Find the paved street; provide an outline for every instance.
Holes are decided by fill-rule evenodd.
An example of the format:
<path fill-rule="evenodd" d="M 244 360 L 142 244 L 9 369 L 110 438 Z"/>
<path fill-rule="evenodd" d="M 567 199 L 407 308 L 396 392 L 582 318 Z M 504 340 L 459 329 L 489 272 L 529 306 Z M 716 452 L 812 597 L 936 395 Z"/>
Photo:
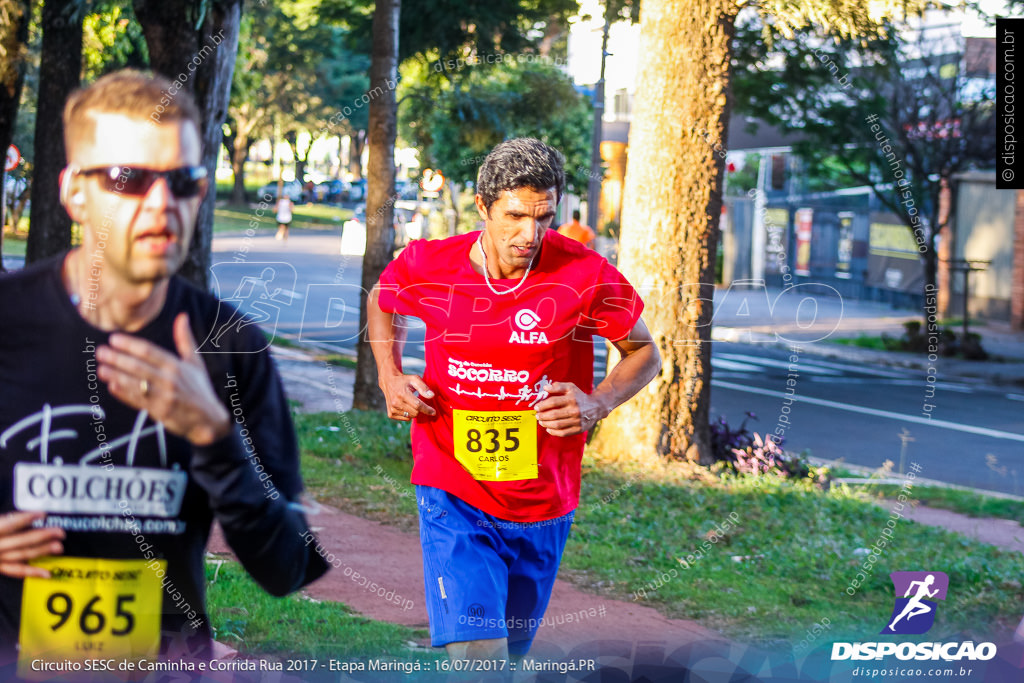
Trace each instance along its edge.
<path fill-rule="evenodd" d="M 915 461 L 923 467 L 922 477 L 1024 496 L 1024 390 L 937 375 L 933 399 L 927 399 L 928 378 L 925 370 L 876 366 L 820 357 L 802 350 L 791 372 L 790 352 L 778 343 L 815 341 L 834 333 L 852 337 L 859 331 L 890 330 L 896 335 L 901 321 L 914 315 L 909 311 L 895 311 L 879 303 L 843 301 L 818 288 L 807 287 L 784 294 L 739 287 L 716 292 L 711 415 L 723 415 L 736 426 L 750 410 L 759 417 L 749 425 L 760 433 L 784 430 L 787 450 L 808 451 L 815 457 L 873 467 L 892 460 L 897 471 Z M 265 319 L 264 326 L 276 325 L 278 334 L 351 352 L 358 328 L 360 256 L 340 256 L 340 234 L 294 232 L 285 246 L 264 235 L 246 242 L 241 237 L 218 237 L 214 244 L 218 294 Z M 414 370 L 422 357 L 422 330 L 412 329 L 407 350 L 407 367 Z M 272 305 L 255 294 L 253 285 L 265 286 Z M 796 382 L 787 395 L 787 378 Z"/>
<path fill-rule="evenodd" d="M 921 371 L 863 366 L 825 360 L 800 352 L 790 370 L 792 353 L 764 346 L 717 342 L 713 343 L 712 416 L 726 415 L 731 425 L 739 423 L 745 411 L 753 411 L 759 418 L 749 424 L 757 432 L 784 433 L 787 450 L 809 450 L 812 456 L 878 468 L 888 459 L 905 471 L 912 461 L 923 467 L 921 477 L 1024 496 L 1024 395 L 998 387 L 940 379 L 936 382 L 930 419 L 925 414 L 927 375 Z M 787 395 L 787 378 L 796 382 Z"/>

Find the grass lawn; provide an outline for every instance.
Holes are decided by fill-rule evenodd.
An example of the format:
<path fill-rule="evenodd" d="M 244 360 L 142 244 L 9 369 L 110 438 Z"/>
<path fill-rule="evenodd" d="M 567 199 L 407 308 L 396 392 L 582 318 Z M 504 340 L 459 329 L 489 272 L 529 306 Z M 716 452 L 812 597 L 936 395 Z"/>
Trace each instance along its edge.
<path fill-rule="evenodd" d="M 983 495 L 968 491 L 939 487 L 914 487 L 914 497 L 918 503 L 931 507 L 949 510 L 972 517 L 994 517 L 1024 522 L 1024 501 Z M 863 487 L 866 494 L 878 498 L 896 499 L 900 490 L 899 485 L 887 484 L 879 484 Z"/>
<path fill-rule="evenodd" d="M 303 349 L 308 353 L 314 353 L 313 358 L 318 361 L 324 362 L 337 367 L 343 367 L 352 369 L 356 369 L 357 365 L 357 361 L 355 357 L 338 353 L 315 353 L 315 349 L 305 344 L 282 335 L 271 335 L 264 331 L 264 336 L 275 345 L 286 348 L 296 348 Z"/>
<path fill-rule="evenodd" d="M 405 644 L 414 639 L 427 637 L 426 631 L 370 620 L 352 612 L 342 604 L 316 601 L 297 593 L 285 598 L 274 598 L 258 587 L 237 562 L 225 562 L 217 569 L 217 563 L 208 562 L 206 571 L 208 608 L 216 639 L 247 654 L 299 654 L 304 656 L 343 658 L 395 656 L 407 659 L 414 655 Z M 431 653 L 421 652 L 419 656 L 429 657 Z"/>
<path fill-rule="evenodd" d="M 827 617 L 831 622 L 830 639 L 860 639 L 881 629 L 893 606 L 890 571 L 937 570 L 950 575 L 950 591 L 931 633 L 936 638 L 1008 634 L 1020 619 L 1019 607 L 1024 601 L 1024 556 L 984 545 L 945 531 L 900 520 L 889 545 L 850 596 L 846 592 L 891 515 L 845 485 L 824 492 L 807 482 L 789 483 L 767 478 L 744 477 L 703 482 L 690 481 L 671 468 L 653 475 L 628 473 L 589 454 L 585 457 L 582 501 L 563 561 L 563 574 L 590 590 L 616 598 L 646 603 L 673 617 L 695 619 L 736 639 L 764 646 L 799 640 L 812 626 Z M 381 414 L 354 412 L 296 416 L 307 486 L 317 499 L 362 516 L 414 531 L 416 507 L 410 476 L 409 426 L 389 421 Z M 734 513 L 735 527 L 717 537 L 708 534 Z M 717 539 L 697 557 L 697 552 L 710 537 Z M 687 569 L 678 560 L 694 554 Z"/>
<path fill-rule="evenodd" d="M 871 336 L 862 334 L 855 338 L 829 338 L 827 342 L 848 346 L 884 351 L 904 351 L 900 344 L 898 337 L 891 337 L 887 335 L 877 336 Z"/>
<path fill-rule="evenodd" d="M 826 492 L 808 485 L 745 477 L 715 485 L 642 482 L 608 504 L 594 507 L 585 502 L 578 513 L 576 532 L 567 550 L 565 568 L 580 572 L 578 580 L 609 594 L 655 604 L 668 616 L 695 619 L 734 638 L 764 646 L 798 639 L 823 618 L 831 619 L 830 638 L 854 640 L 879 631 L 892 608 L 891 571 L 938 570 L 950 575 L 950 592 L 931 634 L 967 633 L 975 635 L 1010 632 L 1016 624 L 1024 594 L 1020 580 L 1024 572 L 1024 554 L 1002 551 L 935 528 L 899 521 L 893 534 L 893 543 L 882 550 L 878 562 L 853 586 L 869 548 L 877 542 L 891 515 L 840 486 Z M 594 468 L 584 479 L 584 502 L 622 488 L 622 474 L 603 466 Z M 739 520 L 736 527 L 719 536 L 711 533 L 716 524 L 724 525 L 733 512 Z M 674 569 L 679 573 L 654 590 L 660 574 Z M 701 545 L 712 537 L 720 539 L 708 549 Z"/>
<path fill-rule="evenodd" d="M 258 230 L 276 231 L 277 224 L 273 207 L 265 209 L 262 216 L 257 214 L 258 207 L 247 208 L 223 205 L 215 208 L 214 232 L 243 232 L 252 227 L 255 221 Z M 317 204 L 296 205 L 293 211 L 292 228 L 321 230 L 339 230 L 343 222 L 352 216 L 352 210 L 329 205 Z"/>
<path fill-rule="evenodd" d="M 19 256 L 24 257 L 26 252 L 27 240 L 27 234 L 21 232 L 16 236 L 10 233 L 5 232 L 3 235 L 2 252 L 4 256 Z"/>
<path fill-rule="evenodd" d="M 973 491 L 941 486 L 922 486 L 913 487 L 916 503 L 930 507 L 949 510 L 972 517 L 995 517 L 1024 523 L 1024 501 L 1017 499 L 984 494 Z M 897 501 L 901 485 L 869 482 L 849 483 L 852 490 L 860 491 L 865 499 Z M 842 465 L 830 467 L 834 479 L 853 479 L 898 478 L 904 475 L 892 473 L 891 462 L 886 465 L 871 472 L 862 470 L 855 472 L 844 469 Z"/>
<path fill-rule="evenodd" d="M 343 367 L 353 369 L 357 369 L 357 360 L 352 356 L 335 353 L 320 355 L 315 357 L 318 360 L 339 367 Z"/>

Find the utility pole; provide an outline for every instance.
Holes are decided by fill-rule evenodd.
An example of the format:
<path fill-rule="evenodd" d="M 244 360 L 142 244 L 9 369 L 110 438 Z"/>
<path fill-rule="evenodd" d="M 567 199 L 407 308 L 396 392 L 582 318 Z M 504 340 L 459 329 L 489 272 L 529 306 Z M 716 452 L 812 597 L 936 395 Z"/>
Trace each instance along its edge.
<path fill-rule="evenodd" d="M 596 85 L 593 105 L 594 111 L 592 150 L 587 198 L 588 204 L 587 223 L 596 233 L 598 229 L 598 219 L 601 188 L 601 182 L 603 177 L 600 147 L 602 136 L 602 126 L 605 103 L 605 72 L 607 52 L 607 47 L 611 18 L 608 6 L 608 0 L 606 0 L 604 11 L 604 19 L 599 80 Z"/>

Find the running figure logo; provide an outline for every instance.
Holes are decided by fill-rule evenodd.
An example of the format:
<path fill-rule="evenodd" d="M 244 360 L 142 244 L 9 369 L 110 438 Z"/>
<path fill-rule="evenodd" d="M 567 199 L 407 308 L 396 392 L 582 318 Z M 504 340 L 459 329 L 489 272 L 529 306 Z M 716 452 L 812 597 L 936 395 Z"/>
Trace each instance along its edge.
<path fill-rule="evenodd" d="M 282 311 L 293 304 L 293 299 L 301 297 L 293 292 L 297 278 L 296 270 L 289 264 L 278 262 L 222 262 L 211 267 L 214 293 L 221 301 L 217 322 L 199 348 L 199 353 L 220 353 L 222 338 L 229 332 L 241 332 L 242 328 L 252 325 L 260 325 L 267 334 L 266 345 L 251 352 L 261 351 L 269 346 L 277 328 Z M 228 290 L 232 292 L 230 296 L 225 295 Z"/>
<path fill-rule="evenodd" d="M 913 635 L 926 633 L 933 625 L 938 600 L 945 600 L 949 579 L 944 572 L 930 571 L 932 572 L 893 572 L 890 576 L 894 584 L 896 596 L 894 608 L 888 624 L 880 634 L 894 634 Z"/>

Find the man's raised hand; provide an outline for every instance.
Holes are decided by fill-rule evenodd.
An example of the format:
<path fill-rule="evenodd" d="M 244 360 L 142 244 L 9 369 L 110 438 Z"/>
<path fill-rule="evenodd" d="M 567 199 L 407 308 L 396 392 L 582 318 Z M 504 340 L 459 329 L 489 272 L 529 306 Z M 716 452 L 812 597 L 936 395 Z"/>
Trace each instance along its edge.
<path fill-rule="evenodd" d="M 98 374 L 115 397 L 134 408 L 147 411 L 152 418 L 161 423 L 170 431 L 197 446 L 209 445 L 226 436 L 231 430 L 230 412 L 220 401 L 211 383 L 205 367 L 197 352 L 197 346 L 190 329 L 187 313 L 180 313 L 175 319 L 173 329 L 177 355 L 139 337 L 118 333 L 111 334 L 109 345 L 100 346 L 96 354 L 99 363 Z"/>

